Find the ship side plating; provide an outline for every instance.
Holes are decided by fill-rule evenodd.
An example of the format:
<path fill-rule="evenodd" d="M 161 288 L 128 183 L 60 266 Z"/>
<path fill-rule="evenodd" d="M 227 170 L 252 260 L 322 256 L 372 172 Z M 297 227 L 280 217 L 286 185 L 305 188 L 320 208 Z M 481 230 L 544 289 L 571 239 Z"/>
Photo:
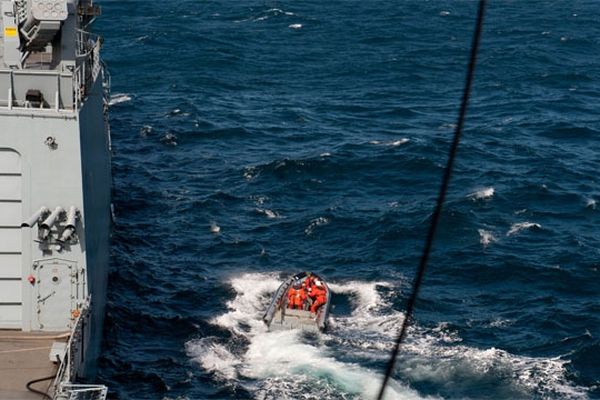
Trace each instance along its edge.
<path fill-rule="evenodd" d="M 109 80 L 100 58 L 101 39 L 86 31 L 100 9 L 88 0 L 0 0 L 0 187 L 0 330 L 13 330 L 15 339 L 25 332 L 29 335 L 64 334 L 65 340 L 53 344 L 53 354 L 40 362 L 56 357 L 57 376 L 51 396 L 58 397 L 76 392 L 80 388 L 72 385 L 80 378 L 94 379 L 101 341 L 109 257 L 110 213 L 110 135 L 107 118 Z M 0 398 L 3 389 L 0 377 Z"/>

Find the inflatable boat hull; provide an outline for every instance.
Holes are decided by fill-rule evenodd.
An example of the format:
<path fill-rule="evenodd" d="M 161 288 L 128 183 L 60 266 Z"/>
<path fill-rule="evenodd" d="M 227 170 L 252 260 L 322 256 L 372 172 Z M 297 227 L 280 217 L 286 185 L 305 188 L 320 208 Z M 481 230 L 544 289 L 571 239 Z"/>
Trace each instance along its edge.
<path fill-rule="evenodd" d="M 322 282 L 326 290 L 326 303 L 319 308 L 315 314 L 307 310 L 291 309 L 287 307 L 287 294 L 293 283 L 297 280 L 304 281 L 308 275 L 305 271 L 291 277 L 281 284 L 281 285 L 275 293 L 271 302 L 263 318 L 263 320 L 271 331 L 278 330 L 285 330 L 298 329 L 316 331 L 324 331 L 327 327 L 327 321 L 329 314 L 332 294 L 326 282 L 319 275 L 311 274 Z"/>

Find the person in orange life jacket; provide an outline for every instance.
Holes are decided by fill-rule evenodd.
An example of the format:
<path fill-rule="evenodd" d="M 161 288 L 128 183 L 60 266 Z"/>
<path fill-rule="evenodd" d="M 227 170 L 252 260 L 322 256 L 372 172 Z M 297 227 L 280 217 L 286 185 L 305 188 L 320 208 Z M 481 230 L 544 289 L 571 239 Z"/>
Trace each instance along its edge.
<path fill-rule="evenodd" d="M 289 289 L 288 294 L 288 308 L 292 309 L 294 308 L 298 309 L 302 309 L 305 301 L 307 297 L 304 289 L 301 282 L 298 280 L 294 282 L 293 287 Z"/>
<path fill-rule="evenodd" d="M 315 280 L 310 295 L 313 300 L 314 300 L 311 306 L 310 311 L 315 313 L 320 306 L 326 303 L 326 290 L 324 286 L 320 280 Z"/>
<path fill-rule="evenodd" d="M 314 287 L 314 282 L 316 278 L 311 272 L 307 272 L 306 275 L 306 279 L 305 277 L 304 283 L 307 293 L 308 296 L 311 297 L 310 295 L 312 291 L 313 285 Z"/>

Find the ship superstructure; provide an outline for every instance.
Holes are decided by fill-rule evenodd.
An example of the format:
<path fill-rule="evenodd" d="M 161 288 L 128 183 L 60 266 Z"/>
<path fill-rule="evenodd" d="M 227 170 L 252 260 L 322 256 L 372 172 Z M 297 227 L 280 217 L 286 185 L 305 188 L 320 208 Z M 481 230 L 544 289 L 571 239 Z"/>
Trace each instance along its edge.
<path fill-rule="evenodd" d="M 101 341 L 107 278 L 111 218 L 110 201 L 110 134 L 107 120 L 109 80 L 100 58 L 101 39 L 87 31 L 100 9 L 90 0 L 0 0 L 1 11 L 0 26 L 0 399 L 41 399 L 39 394 L 27 390 L 26 383 L 41 378 L 49 378 L 30 386 L 55 398 L 77 398 L 79 392 L 90 398 L 105 398 L 107 389 L 102 386 L 76 384 L 83 379 L 93 379 Z"/>

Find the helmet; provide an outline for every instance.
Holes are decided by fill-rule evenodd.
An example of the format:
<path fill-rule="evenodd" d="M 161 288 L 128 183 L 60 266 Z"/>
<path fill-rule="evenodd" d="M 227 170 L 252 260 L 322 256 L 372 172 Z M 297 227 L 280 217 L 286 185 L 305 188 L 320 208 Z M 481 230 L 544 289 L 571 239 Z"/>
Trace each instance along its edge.
<path fill-rule="evenodd" d="M 297 280 L 295 282 L 294 280 L 293 287 L 295 289 L 299 289 L 303 286 L 302 285 L 301 281 Z"/>
<path fill-rule="evenodd" d="M 322 287 L 322 282 L 319 280 L 315 280 L 315 285 L 318 287 Z"/>

